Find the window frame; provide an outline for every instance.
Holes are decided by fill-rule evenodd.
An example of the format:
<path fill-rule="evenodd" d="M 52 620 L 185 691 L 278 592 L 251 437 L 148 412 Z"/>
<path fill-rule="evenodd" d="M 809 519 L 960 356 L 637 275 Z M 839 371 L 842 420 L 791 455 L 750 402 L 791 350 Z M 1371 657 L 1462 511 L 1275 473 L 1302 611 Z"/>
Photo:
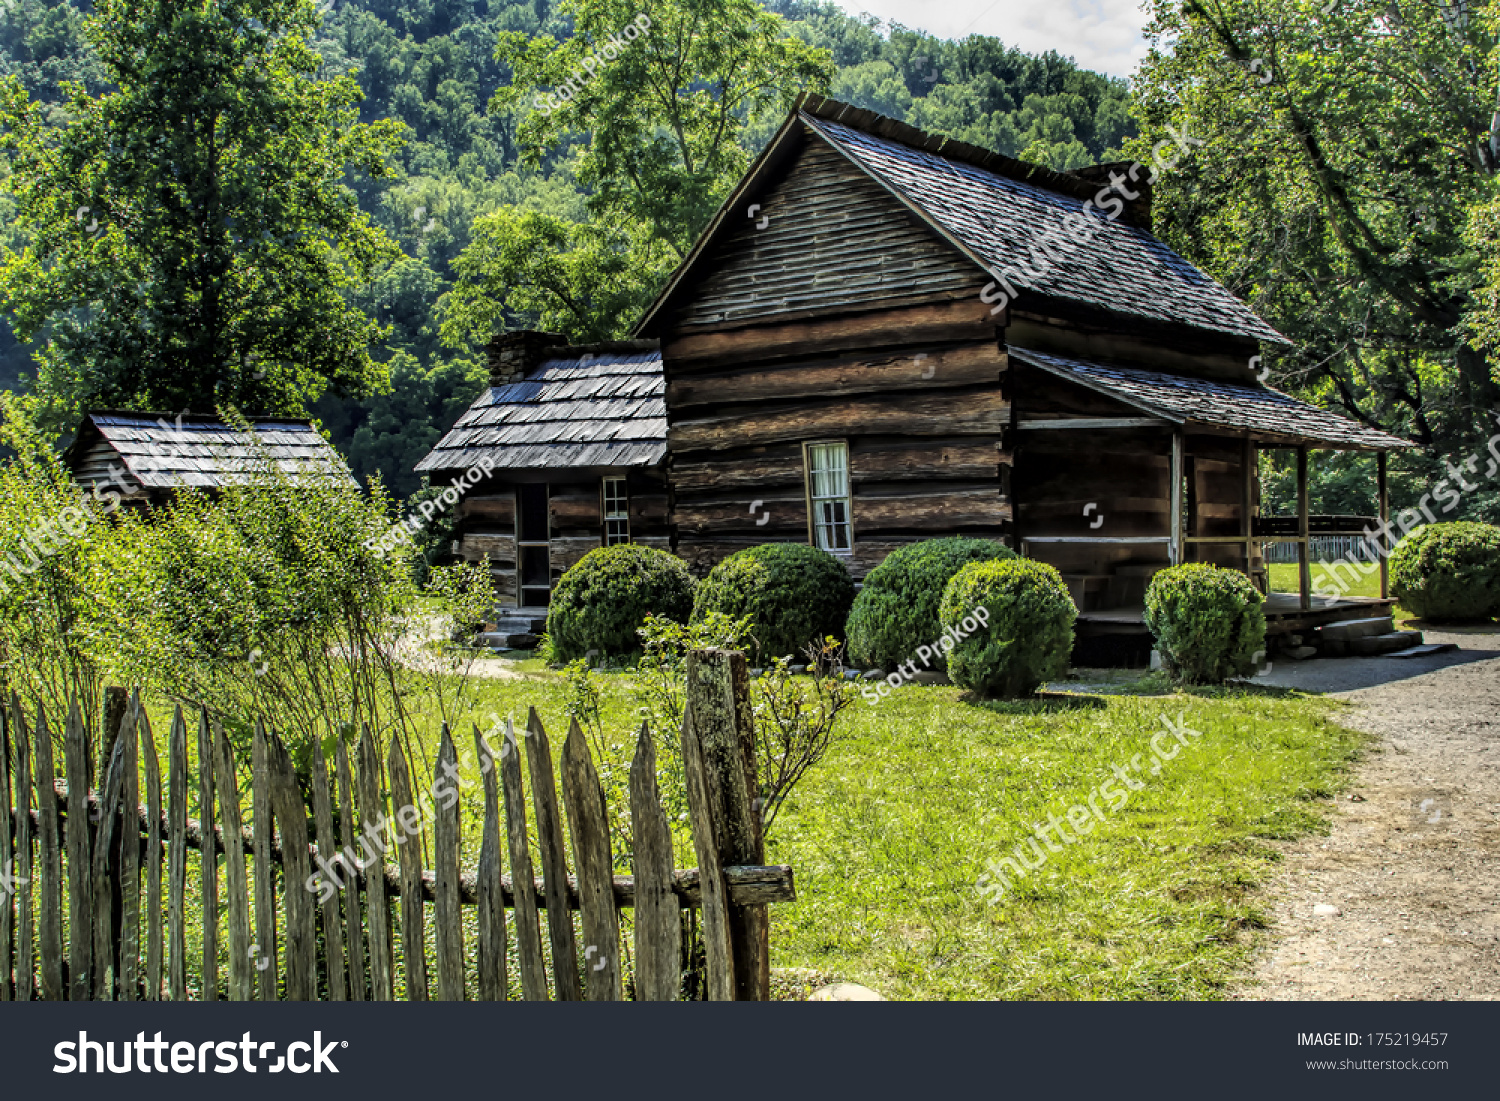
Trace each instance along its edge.
<path fill-rule="evenodd" d="M 807 516 L 809 545 L 834 555 L 843 557 L 852 556 L 855 540 L 852 499 L 852 470 L 850 462 L 850 448 L 846 438 L 805 440 L 802 445 L 805 503 Z M 839 499 L 835 497 L 815 497 L 813 488 L 814 484 L 812 460 L 812 448 L 817 447 L 835 445 L 842 448 L 844 482 L 842 499 L 844 503 L 849 546 L 841 549 L 822 548 L 818 542 L 818 519 L 815 505 L 821 501 L 831 501 Z"/>
<path fill-rule="evenodd" d="M 626 544 L 633 542 L 630 524 L 630 490 L 628 477 L 624 475 L 607 475 L 601 477 L 600 489 L 601 541 L 603 547 Z M 609 504 L 610 498 L 609 487 L 610 482 L 619 482 L 621 491 L 614 499 L 623 503 L 617 515 L 611 515 Z M 623 524 L 623 538 L 611 539 L 610 523 Z"/>

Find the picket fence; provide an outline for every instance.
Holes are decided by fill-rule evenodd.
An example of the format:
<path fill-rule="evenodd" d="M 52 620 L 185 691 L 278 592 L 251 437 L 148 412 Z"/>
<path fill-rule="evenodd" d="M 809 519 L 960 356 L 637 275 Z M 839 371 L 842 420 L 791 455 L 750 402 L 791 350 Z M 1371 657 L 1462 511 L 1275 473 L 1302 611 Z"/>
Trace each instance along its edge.
<path fill-rule="evenodd" d="M 1363 535 L 1340 535 L 1324 536 L 1312 535 L 1309 540 L 1309 559 L 1315 564 L 1331 562 L 1346 558 L 1352 561 L 1367 562 L 1379 562 L 1379 552 L 1377 546 Z M 1270 542 L 1263 544 L 1266 561 L 1274 563 L 1294 563 L 1298 561 L 1298 545 L 1291 542 Z"/>
<path fill-rule="evenodd" d="M 0 712 L 0 1000 L 315 1000 L 393 1000 L 399 987 L 410 1000 L 504 1000 L 514 958 L 524 1000 L 675 1000 L 683 995 L 685 913 L 697 910 L 710 1000 L 765 1000 L 769 995 L 768 904 L 795 898 L 791 868 L 764 865 L 746 663 L 739 652 L 699 650 L 689 655 L 687 703 L 681 739 L 697 868 L 675 870 L 671 834 L 657 787 L 654 736 L 643 723 L 629 774 L 633 876 L 614 875 L 604 796 L 585 737 L 575 721 L 561 749 L 559 800 L 549 739 L 533 708 L 526 731 L 493 756 L 476 726 L 474 736 L 482 767 L 484 811 L 475 871 L 461 873 L 461 799 L 435 799 L 431 832 L 435 868 L 423 869 L 421 842 L 394 832 L 418 819 L 411 768 L 396 737 L 384 745 L 366 729 L 352 753 L 338 737 L 332 778 L 322 753 L 311 753 L 311 815 L 286 745 L 256 724 L 247 822 L 233 750 L 220 725 L 204 714 L 197 723 L 197 819 L 190 818 L 189 724 L 178 708 L 168 737 L 165 785 L 149 721 L 136 696 L 123 709 L 100 790 L 90 790 L 89 740 L 75 700 L 61 738 L 65 780 L 54 776 L 54 738 L 40 706 L 29 719 L 17 698 Z M 200 852 L 201 976 L 190 996 L 186 926 L 189 849 Z M 434 793 L 450 785 L 458 766 L 455 743 L 444 725 L 432 780 Z M 633 908 L 632 983 L 624 989 L 622 908 Z M 473 945 L 465 944 L 463 906 L 475 908 Z M 220 906 L 227 935 L 227 975 L 220 973 Z M 527 824 L 526 787 L 530 788 L 538 869 Z M 544 910 L 550 953 L 544 952 L 540 916 Z M 563 821 L 574 860 L 569 874 Z M 434 952 L 428 951 L 429 906 Z"/>

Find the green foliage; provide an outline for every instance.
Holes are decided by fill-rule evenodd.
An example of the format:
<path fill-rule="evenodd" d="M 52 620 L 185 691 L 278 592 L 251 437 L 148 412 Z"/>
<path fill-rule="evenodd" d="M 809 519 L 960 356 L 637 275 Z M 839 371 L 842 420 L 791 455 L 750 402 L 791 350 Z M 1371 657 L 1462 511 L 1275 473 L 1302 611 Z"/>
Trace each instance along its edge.
<path fill-rule="evenodd" d="M 485 382 L 477 357 L 464 351 L 496 329 L 547 327 L 581 340 L 626 333 L 689 241 L 781 122 L 789 97 L 832 76 L 832 94 L 944 134 L 1012 154 L 1024 152 L 1055 167 L 1111 159 L 1130 132 L 1124 82 L 1089 72 L 1053 52 L 1034 57 L 977 34 L 953 43 L 804 0 L 768 0 L 760 6 L 785 20 L 777 27 L 752 5 L 719 3 L 561 7 L 524 0 L 344 0 L 328 6 L 307 39 L 327 79 L 359 81 L 358 120 L 402 131 L 379 173 L 352 163 L 345 183 L 372 224 L 399 244 L 403 257 L 379 260 L 368 282 L 342 292 L 350 309 L 380 324 L 370 346 L 368 397 L 348 397 L 356 384 L 297 383 L 290 389 L 316 399 L 314 410 L 362 482 L 378 472 L 395 497 L 421 488 L 410 467 Z M 0 66 L 61 120 L 67 81 L 101 97 L 116 83 L 83 30 L 91 6 L 83 0 L 13 0 L 0 7 Z M 538 120 L 534 97 L 554 91 L 572 59 L 645 11 L 653 32 L 629 45 L 624 70 L 612 62 L 585 99 Z M 223 364 L 201 373 L 205 386 L 230 379 L 202 408 L 248 384 L 265 387 L 286 365 L 265 354 L 272 366 Z M 535 84 L 485 109 L 512 81 L 514 67 L 494 50 L 502 31 L 518 36 L 535 55 Z M 34 375 L 31 351 L 0 319 L 0 387 Z M 15 198 L 0 188 L 0 244 L 20 255 L 35 231 L 15 218 Z M 638 63 L 656 80 L 680 58 L 686 75 L 673 96 L 651 96 L 648 84 L 632 85 Z M 224 80 L 204 81 L 209 107 L 236 93 L 240 76 L 231 66 Z M 129 301 L 136 283 L 131 272 L 110 301 Z M 299 238 L 301 221 L 283 233 L 266 217 L 269 236 Z M 89 198 L 53 212 L 65 224 Z M 208 25 L 221 8 L 216 4 L 191 17 Z M 239 401 L 246 408 L 272 408 L 248 392 Z M 52 330 L 44 325 L 35 339 L 44 356 Z M 173 133 L 167 144 L 181 150 L 189 138 Z M 286 329 L 293 341 L 321 329 Z M 183 101 L 186 79 L 171 92 Z"/>
<path fill-rule="evenodd" d="M 686 702 L 686 662 L 690 650 L 708 648 L 741 649 L 751 627 L 748 619 L 735 620 L 720 613 L 710 613 L 701 620 L 688 625 L 662 616 L 649 615 L 641 627 L 642 654 L 635 671 L 633 694 L 640 718 L 651 728 L 658 752 L 657 779 L 664 809 L 675 828 L 685 832 L 688 828 L 689 816 L 682 759 L 680 736 Z"/>
<path fill-rule="evenodd" d="M 1266 624 L 1262 596 L 1241 572 L 1202 563 L 1189 563 L 1158 571 L 1152 578 L 1145 597 L 1145 622 L 1153 635 L 1166 672 L 1180 683 L 1213 684 L 1254 673 L 1257 653 L 1264 650 Z"/>
<path fill-rule="evenodd" d="M 1002 544 L 986 539 L 954 537 L 922 541 L 900 547 L 867 575 L 853 605 L 847 625 L 850 652 L 857 661 L 888 669 L 911 658 L 920 646 L 931 644 L 942 632 L 938 609 L 946 584 L 957 571 L 970 562 L 1012 557 L 1014 553 Z"/>
<path fill-rule="evenodd" d="M 773 543 L 748 548 L 729 556 L 715 566 L 697 588 L 692 611 L 693 623 L 703 622 L 711 612 L 750 619 L 758 661 L 799 654 L 808 643 L 828 635 L 842 636 L 854 595 L 853 582 L 845 565 L 825 551 L 803 544 Z"/>
<path fill-rule="evenodd" d="M 54 724 L 66 717 L 72 697 L 80 699 L 89 728 L 93 730 L 103 678 L 97 655 L 82 644 L 80 628 L 95 615 L 90 580 L 91 565 L 109 534 L 106 516 L 118 506 L 121 494 L 113 487 L 90 498 L 78 489 L 34 421 L 35 403 L 8 393 L 0 393 L 0 442 L 13 456 L 0 466 L 0 692 L 7 700 L 13 691 L 29 704 L 38 699 Z"/>
<path fill-rule="evenodd" d="M 483 344 L 505 327 L 505 316 L 524 315 L 536 329 L 563 333 L 579 343 L 628 336 L 632 322 L 648 304 L 664 268 L 663 262 L 645 262 L 648 246 L 625 231 L 613 231 L 593 223 L 577 223 L 540 212 L 507 206 L 474 221 L 472 243 L 456 260 L 457 283 L 441 303 L 443 341 L 452 348 Z"/>
<path fill-rule="evenodd" d="M 1414 615 L 1435 621 L 1485 620 L 1500 614 L 1500 529 L 1488 524 L 1464 521 L 1429 524 L 1406 536 L 1397 545 L 1390 558 L 1391 593 Z"/>
<path fill-rule="evenodd" d="M 368 349 L 381 327 L 347 299 L 397 254 L 396 245 L 360 210 L 345 174 L 382 175 L 400 136 L 394 124 L 357 122 L 358 85 L 348 77 L 317 79 L 322 60 L 309 43 L 320 20 L 314 0 L 221 0 L 209 6 L 158 0 L 143 8 L 127 0 L 101 0 L 85 31 L 111 88 L 95 95 L 76 85 L 65 89 L 66 111 L 55 114 L 13 75 L 0 88 L 0 143 L 10 154 L 9 188 L 28 244 L 0 259 L 0 298 L 22 338 L 44 333 L 37 386 L 53 406 L 54 423 L 67 423 L 86 407 L 180 409 L 235 403 L 259 411 L 295 413 L 327 386 L 358 394 L 378 388 L 384 380 Z"/>
<path fill-rule="evenodd" d="M 1492 341 L 1497 219 L 1493 207 L 1500 148 L 1493 136 L 1495 37 L 1490 17 L 1428 5 L 1391 6 L 1374 0 L 1322 4 L 1299 0 L 1230 0 L 1212 5 L 1154 0 L 1146 37 L 1155 44 L 1132 85 L 1143 136 L 1131 149 L 1139 157 L 1173 130 L 1197 143 L 1155 187 L 1153 213 L 1158 234 L 1250 302 L 1293 343 L 1267 360 L 1273 382 L 1294 386 L 1308 398 L 1416 439 L 1437 451 L 1459 450 L 1472 439 L 1480 416 L 1500 398 L 1487 357 L 1466 344 L 1469 336 Z"/>
<path fill-rule="evenodd" d="M 642 647 L 638 631 L 651 615 L 685 619 L 693 604 L 693 579 L 681 559 L 664 551 L 630 543 L 591 550 L 562 576 L 553 591 L 547 619 L 547 635 L 554 660 L 566 662 L 596 653 L 601 658 L 631 655 Z"/>
<path fill-rule="evenodd" d="M 257 441 L 247 437 L 253 455 L 250 479 L 211 495 L 184 488 L 165 506 L 120 515 L 92 561 L 88 584 L 93 613 L 78 628 L 85 647 L 116 680 L 219 715 L 235 738 L 245 739 L 258 716 L 305 748 L 319 743 L 333 723 L 368 723 L 373 730 L 411 734 L 410 706 L 429 707 L 453 724 L 472 706 L 465 655 L 445 643 L 454 634 L 469 631 L 496 599 L 485 571 L 462 566 L 436 571 L 424 590 L 413 579 L 409 546 L 391 554 L 372 549 L 390 525 L 384 493 L 363 494 L 351 481 L 299 478 L 280 469 Z"/>
<path fill-rule="evenodd" d="M 561 0 L 557 11 L 572 22 L 572 34 L 561 44 L 551 37 L 501 33 L 496 55 L 513 66 L 513 82 L 494 99 L 495 110 L 529 107 L 517 131 L 529 163 L 540 164 L 545 152 L 578 130 L 591 136 L 579 153 L 576 170 L 594 218 L 601 224 L 649 226 L 650 237 L 682 258 L 750 162 L 750 153 L 738 140 L 738 127 L 764 113 L 783 115 L 801 90 L 824 91 L 834 68 L 828 55 L 787 34 L 785 22 L 748 0 Z M 623 35 L 642 13 L 648 16 L 644 31 L 626 42 Z"/>
<path fill-rule="evenodd" d="M 805 654 L 817 671 L 810 675 L 794 675 L 792 659 L 777 656 L 751 683 L 751 699 L 756 735 L 757 775 L 759 782 L 760 811 L 765 835 L 770 836 L 779 812 L 796 786 L 814 766 L 821 762 L 833 745 L 838 716 L 854 703 L 855 689 L 844 677 L 843 646 L 831 636 L 808 644 Z"/>
<path fill-rule="evenodd" d="M 943 629 L 969 633 L 948 652 L 948 672 L 954 683 L 979 693 L 1012 698 L 1031 695 L 1041 683 L 1065 674 L 1073 643 L 1073 627 L 1077 611 L 1056 568 L 1034 560 L 1011 557 L 970 563 L 953 575 L 942 592 L 939 615 Z"/>

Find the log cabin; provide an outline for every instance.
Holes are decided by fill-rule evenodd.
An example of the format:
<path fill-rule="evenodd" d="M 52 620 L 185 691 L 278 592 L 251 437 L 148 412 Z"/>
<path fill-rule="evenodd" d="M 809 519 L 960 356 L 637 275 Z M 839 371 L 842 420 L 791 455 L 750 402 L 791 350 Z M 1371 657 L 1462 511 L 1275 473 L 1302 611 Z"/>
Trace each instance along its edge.
<path fill-rule="evenodd" d="M 1262 543 L 1276 539 L 1299 544 L 1300 594 L 1275 594 L 1268 609 L 1274 634 L 1373 613 L 1310 592 L 1309 536 L 1353 528 L 1371 518 L 1313 518 L 1308 513 L 1307 463 L 1315 448 L 1377 452 L 1380 520 L 1385 520 L 1384 453 L 1408 442 L 1264 386 L 1261 355 L 1288 342 L 1236 297 L 1152 235 L 1150 178 L 1172 163 L 1105 165 L 1063 174 L 946 138 L 835 101 L 804 95 L 645 314 L 635 335 L 659 341 L 664 382 L 669 510 L 674 549 L 700 574 L 737 549 L 769 541 L 806 541 L 844 559 L 858 580 L 902 542 L 955 534 L 992 537 L 1060 569 L 1081 612 L 1079 634 L 1143 636 L 1142 599 L 1151 574 L 1170 563 L 1201 561 L 1239 568 L 1267 589 Z M 1298 457 L 1297 516 L 1260 517 L 1258 450 L 1290 447 Z"/>
<path fill-rule="evenodd" d="M 487 560 L 503 607 L 513 610 L 496 625 L 501 645 L 539 630 L 556 580 L 592 548 L 629 542 L 670 550 L 665 475 L 666 431 L 660 356 L 656 342 L 643 340 L 574 345 L 558 334 L 522 331 L 498 335 L 486 349 L 490 384 L 415 468 L 435 485 L 468 485 L 458 505 L 456 553 L 469 562 Z"/>
<path fill-rule="evenodd" d="M 102 410 L 87 413 L 62 457 L 75 483 L 98 494 L 111 487 L 129 504 L 162 504 L 180 487 L 193 487 L 211 492 L 253 476 L 257 457 L 240 429 L 213 415 L 174 414 Z M 247 419 L 261 453 L 277 463 L 281 470 L 294 476 L 330 477 L 356 484 L 346 462 L 309 421 L 262 417 Z"/>

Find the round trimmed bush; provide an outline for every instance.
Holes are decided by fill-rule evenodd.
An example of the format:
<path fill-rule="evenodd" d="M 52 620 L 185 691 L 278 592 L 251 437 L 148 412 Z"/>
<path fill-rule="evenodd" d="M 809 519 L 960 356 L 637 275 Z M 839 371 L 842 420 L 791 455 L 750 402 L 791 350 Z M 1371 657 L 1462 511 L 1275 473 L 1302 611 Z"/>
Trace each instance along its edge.
<path fill-rule="evenodd" d="M 972 563 L 961 568 L 945 585 L 940 605 L 941 628 L 963 636 L 947 652 L 948 675 L 956 684 L 988 696 L 1019 697 L 1032 694 L 1041 683 L 1065 674 L 1072 648 L 1077 611 L 1059 572 L 1054 567 L 1031 559 L 1013 557 Z"/>
<path fill-rule="evenodd" d="M 971 562 L 1012 558 L 1015 554 L 1001 543 L 979 538 L 949 537 L 908 544 L 892 552 L 868 574 L 854 602 L 848 621 L 848 642 L 853 660 L 887 669 L 914 657 L 919 646 L 930 645 L 943 632 L 938 610 L 946 584 L 958 571 Z"/>
<path fill-rule="evenodd" d="M 1242 572 L 1203 563 L 1191 563 L 1162 569 L 1153 576 L 1145 597 L 1145 622 L 1155 638 L 1165 671 L 1176 681 L 1194 684 L 1211 684 L 1255 673 L 1257 653 L 1264 649 L 1266 625 L 1262 595 Z"/>
<path fill-rule="evenodd" d="M 586 656 L 593 649 L 602 657 L 628 655 L 641 649 L 641 641 L 636 633 L 650 613 L 682 621 L 692 610 L 694 581 L 683 560 L 665 551 L 632 544 L 622 544 L 591 550 L 562 576 L 551 596 L 547 620 L 547 632 L 555 660 L 564 662 Z"/>
<path fill-rule="evenodd" d="M 1438 621 L 1484 620 L 1500 614 L 1500 529 L 1488 524 L 1462 521 L 1432 523 L 1401 539 L 1390 558 L 1392 592 L 1404 607 L 1423 618 Z"/>
<path fill-rule="evenodd" d="M 800 656 L 805 645 L 828 635 L 842 636 L 854 594 L 853 581 L 845 565 L 829 553 L 805 544 L 773 543 L 747 548 L 720 561 L 697 587 L 692 614 L 694 624 L 715 610 L 736 619 L 746 617 L 752 621 L 751 635 L 759 649 L 758 662 L 785 655 Z"/>

